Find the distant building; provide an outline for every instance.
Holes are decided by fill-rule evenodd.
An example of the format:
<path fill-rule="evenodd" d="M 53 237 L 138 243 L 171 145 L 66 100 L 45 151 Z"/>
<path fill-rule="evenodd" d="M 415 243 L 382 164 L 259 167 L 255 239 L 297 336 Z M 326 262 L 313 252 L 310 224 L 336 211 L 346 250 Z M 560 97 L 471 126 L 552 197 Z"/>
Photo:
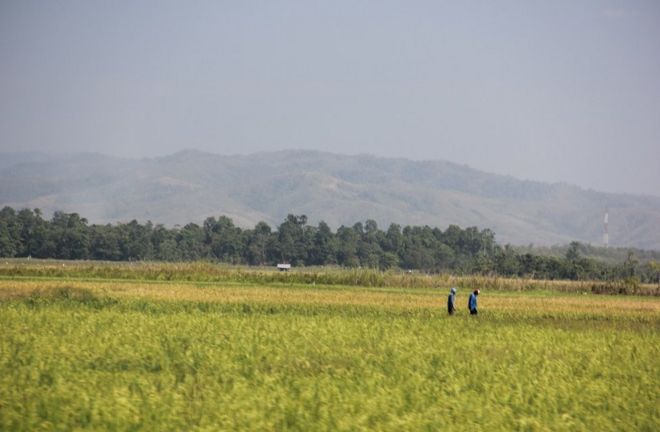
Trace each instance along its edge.
<path fill-rule="evenodd" d="M 287 264 L 281 263 L 276 265 L 279 271 L 287 271 L 291 268 L 291 264 Z"/>

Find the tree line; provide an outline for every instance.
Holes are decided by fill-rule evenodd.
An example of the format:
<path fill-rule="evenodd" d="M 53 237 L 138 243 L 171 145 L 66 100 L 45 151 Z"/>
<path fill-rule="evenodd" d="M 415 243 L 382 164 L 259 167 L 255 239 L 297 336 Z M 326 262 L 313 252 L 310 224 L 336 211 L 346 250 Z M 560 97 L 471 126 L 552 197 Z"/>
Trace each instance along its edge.
<path fill-rule="evenodd" d="M 642 282 L 656 282 L 657 272 L 650 264 L 640 265 L 631 254 L 624 263 L 610 264 L 581 256 L 581 243 L 573 242 L 563 257 L 537 255 L 519 252 L 509 245 L 502 246 L 496 243 L 492 230 L 451 225 L 444 230 L 427 226 L 403 226 L 392 224 L 384 231 L 372 220 L 339 227 L 335 232 L 324 221 L 315 226 L 308 224 L 306 216 L 289 214 L 283 222 L 274 229 L 264 222 L 259 222 L 251 229 L 242 229 L 225 216 L 207 218 L 201 226 L 192 222 L 182 227 L 168 228 L 159 224 L 132 222 L 100 225 L 91 224 L 77 213 L 55 212 L 50 220 L 45 219 L 40 210 L 5 208 L 0 211 L 0 256 L 82 260 L 132 261 L 139 260 L 180 261 L 209 260 L 218 262 L 259 266 L 289 263 L 295 266 L 330 265 L 373 268 L 384 270 L 395 268 L 435 272 L 451 272 L 461 274 L 481 274 L 548 279 L 585 279 L 608 280 L 632 278 Z"/>

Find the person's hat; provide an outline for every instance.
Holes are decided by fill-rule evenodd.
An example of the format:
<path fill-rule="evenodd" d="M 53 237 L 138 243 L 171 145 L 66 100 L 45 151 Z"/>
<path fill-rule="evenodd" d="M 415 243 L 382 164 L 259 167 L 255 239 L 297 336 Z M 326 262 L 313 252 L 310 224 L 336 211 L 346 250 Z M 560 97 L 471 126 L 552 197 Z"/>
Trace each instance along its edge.
<path fill-rule="evenodd" d="M 456 288 L 454 287 L 451 288 L 451 293 L 456 293 Z"/>

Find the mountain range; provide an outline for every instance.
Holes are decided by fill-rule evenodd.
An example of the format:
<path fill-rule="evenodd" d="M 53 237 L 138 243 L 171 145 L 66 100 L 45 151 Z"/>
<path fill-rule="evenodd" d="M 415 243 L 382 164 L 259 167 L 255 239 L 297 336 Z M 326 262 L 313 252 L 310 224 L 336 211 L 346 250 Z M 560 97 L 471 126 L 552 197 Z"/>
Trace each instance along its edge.
<path fill-rule="evenodd" d="M 125 222 L 135 219 L 173 226 L 202 221 L 209 216 L 227 215 L 242 227 L 251 227 L 261 220 L 275 227 L 290 213 L 307 215 L 311 224 L 324 220 L 333 228 L 373 218 L 384 229 L 390 224 L 436 226 L 445 229 L 449 224 L 493 229 L 499 243 L 550 245 L 576 241 L 602 245 L 604 212 L 608 209 L 610 245 L 660 250 L 660 197 L 600 192 L 562 183 L 550 184 L 488 173 L 446 161 L 415 161 L 362 155 L 352 156 L 312 151 L 285 151 L 228 156 L 188 150 L 159 158 L 127 159 L 92 153 L 57 155 L 38 153 L 0 153 L 0 207 L 39 208 L 47 215 L 57 210 L 78 213 L 93 223 Z"/>

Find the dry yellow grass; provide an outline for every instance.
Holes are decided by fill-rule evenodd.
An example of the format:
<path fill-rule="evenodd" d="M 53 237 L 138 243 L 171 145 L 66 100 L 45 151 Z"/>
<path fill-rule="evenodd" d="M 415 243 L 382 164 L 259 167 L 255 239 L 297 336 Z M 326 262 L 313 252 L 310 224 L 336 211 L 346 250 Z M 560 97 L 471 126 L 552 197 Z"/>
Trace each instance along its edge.
<path fill-rule="evenodd" d="M 350 287 L 291 287 L 252 285 L 241 285 L 174 283 L 95 281 L 1 280 L 0 285 L 0 299 L 24 298 L 37 293 L 60 288 L 85 289 L 103 297 L 144 299 L 158 301 L 182 301 L 220 303 L 272 303 L 276 304 L 343 305 L 364 306 L 404 310 L 444 310 L 447 290 L 370 288 Z M 517 293 L 493 292 L 482 292 L 479 301 L 480 309 L 496 311 L 521 311 L 539 313 L 584 313 L 599 315 L 624 314 L 660 318 L 660 301 L 655 298 L 626 296 L 569 295 L 563 294 L 543 295 L 521 295 Z M 466 303 L 469 290 L 461 290 L 457 300 L 459 309 Z"/>
<path fill-rule="evenodd" d="M 612 296 L 510 288 L 481 289 L 479 318 L 468 316 L 465 305 L 470 288 L 459 288 L 457 316 L 449 318 L 444 310 L 449 284 L 382 287 L 213 281 L 199 282 L 61 277 L 0 279 L 0 430 L 467 430 L 658 430 L 660 297 Z"/>
<path fill-rule="evenodd" d="M 660 284 L 639 284 L 622 281 L 601 281 L 541 280 L 521 278 L 505 278 L 492 276 L 410 273 L 395 271 L 382 272 L 370 269 L 347 269 L 332 267 L 306 267 L 296 268 L 289 272 L 281 273 L 270 267 L 256 267 L 234 266 L 201 262 L 189 263 L 169 263 L 147 262 L 117 263 L 92 261 L 8 260 L 0 262 L 0 277 L 16 278 L 21 277 L 32 278 L 36 277 L 64 279 L 90 279 L 137 280 L 226 283 L 265 284 L 310 284 L 405 288 L 434 288 L 448 286 L 457 286 L 465 289 L 478 288 L 494 291 L 516 291 L 547 290 L 563 292 L 588 292 L 660 296 Z"/>

